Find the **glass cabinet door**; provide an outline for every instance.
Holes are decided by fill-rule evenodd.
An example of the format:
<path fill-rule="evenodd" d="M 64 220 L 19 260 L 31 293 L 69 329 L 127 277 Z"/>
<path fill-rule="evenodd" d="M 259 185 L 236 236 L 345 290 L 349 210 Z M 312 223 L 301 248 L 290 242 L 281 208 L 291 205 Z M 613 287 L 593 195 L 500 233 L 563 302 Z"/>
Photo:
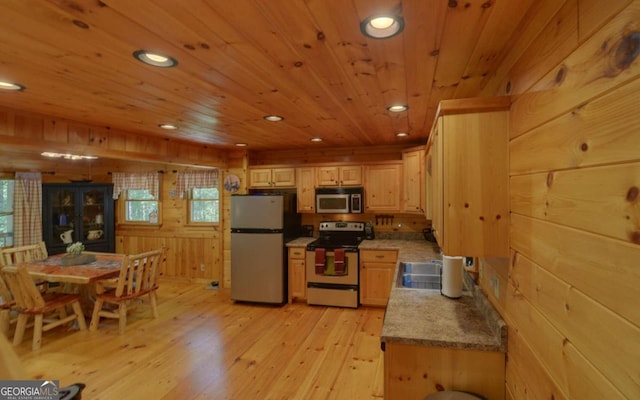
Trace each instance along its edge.
<path fill-rule="evenodd" d="M 75 230 L 77 226 L 76 215 L 76 200 L 74 191 L 65 189 L 60 189 L 52 192 L 50 200 L 51 202 L 51 225 L 52 232 L 50 232 L 53 242 L 57 244 L 72 244 L 77 236 Z"/>
<path fill-rule="evenodd" d="M 110 252 L 115 252 L 114 202 L 112 196 L 112 184 L 91 184 L 73 183 L 69 184 L 55 183 L 43 184 L 43 198 L 42 221 L 43 237 L 50 255 L 64 253 L 69 244 L 82 241 L 87 251 Z"/>
<path fill-rule="evenodd" d="M 105 191 L 96 189 L 87 189 L 81 192 L 82 202 L 82 242 L 88 242 L 104 240 L 105 235 L 104 226 Z"/>

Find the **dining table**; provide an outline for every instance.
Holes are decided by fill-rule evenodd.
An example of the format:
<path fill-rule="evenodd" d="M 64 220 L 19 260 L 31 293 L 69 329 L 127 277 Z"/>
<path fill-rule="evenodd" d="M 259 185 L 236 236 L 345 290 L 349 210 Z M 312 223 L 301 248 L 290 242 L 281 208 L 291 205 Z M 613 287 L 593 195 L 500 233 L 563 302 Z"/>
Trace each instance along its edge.
<path fill-rule="evenodd" d="M 71 265 L 64 265 L 63 260 L 64 254 L 59 254 L 50 256 L 42 260 L 31 261 L 19 264 L 25 267 L 32 278 L 49 282 L 80 284 L 91 284 L 100 280 L 114 278 L 118 276 L 126 254 L 91 252 L 86 252 L 82 254 L 90 254 L 94 256 L 95 260 L 85 264 Z M 18 265 L 13 266 L 5 266 L 4 270 L 11 271 L 15 271 Z"/>
<path fill-rule="evenodd" d="M 102 280 L 117 278 L 126 257 L 126 254 L 93 252 L 83 252 L 83 254 L 92 255 L 91 262 L 75 265 L 64 265 L 63 260 L 64 254 L 51 255 L 45 259 L 26 262 L 17 265 L 4 267 L 3 271 L 14 271 L 20 266 L 25 266 L 29 274 L 34 280 L 60 284 L 62 291 L 69 293 L 76 293 L 80 295 L 80 303 L 84 314 L 90 316 L 95 302 L 95 282 Z"/>

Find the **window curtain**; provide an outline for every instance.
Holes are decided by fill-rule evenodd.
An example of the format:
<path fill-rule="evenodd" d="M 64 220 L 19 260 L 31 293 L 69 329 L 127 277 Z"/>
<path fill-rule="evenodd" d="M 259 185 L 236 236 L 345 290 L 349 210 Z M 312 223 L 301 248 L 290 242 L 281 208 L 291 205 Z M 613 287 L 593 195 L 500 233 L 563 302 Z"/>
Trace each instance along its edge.
<path fill-rule="evenodd" d="M 43 240 L 42 231 L 42 184 L 41 173 L 28 173 L 18 172 L 15 174 L 14 191 L 14 246 L 20 246 L 33 244 L 37 244 Z"/>
<path fill-rule="evenodd" d="M 155 199 L 159 199 L 159 172 L 128 173 L 120 173 L 116 172 L 112 174 L 112 178 L 114 185 L 113 198 L 118 199 L 121 192 L 129 189 L 148 190 Z"/>
<path fill-rule="evenodd" d="M 219 171 L 216 167 L 215 169 L 205 170 L 182 171 L 178 172 L 176 182 L 176 190 L 182 200 L 184 197 L 184 193 L 193 188 L 209 188 L 218 187 Z"/>

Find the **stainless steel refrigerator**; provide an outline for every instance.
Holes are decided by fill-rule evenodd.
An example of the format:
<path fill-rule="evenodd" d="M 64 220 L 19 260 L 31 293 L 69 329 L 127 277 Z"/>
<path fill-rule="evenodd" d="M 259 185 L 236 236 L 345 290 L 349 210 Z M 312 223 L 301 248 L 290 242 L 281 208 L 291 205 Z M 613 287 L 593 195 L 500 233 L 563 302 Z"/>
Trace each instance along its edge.
<path fill-rule="evenodd" d="M 296 201 L 295 194 L 289 193 L 270 194 L 265 193 L 242 195 L 232 195 L 231 200 L 231 299 L 239 301 L 281 304 L 287 301 L 287 260 L 285 243 L 300 234 L 301 217 L 296 211 Z"/>

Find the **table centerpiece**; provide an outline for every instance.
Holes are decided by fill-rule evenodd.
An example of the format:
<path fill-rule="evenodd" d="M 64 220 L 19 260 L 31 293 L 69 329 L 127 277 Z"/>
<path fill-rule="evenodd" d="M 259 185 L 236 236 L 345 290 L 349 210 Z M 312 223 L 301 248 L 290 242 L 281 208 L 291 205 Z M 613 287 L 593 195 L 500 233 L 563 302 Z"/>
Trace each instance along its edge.
<path fill-rule="evenodd" d="M 95 256 L 92 254 L 83 254 L 85 247 L 82 242 L 76 242 L 67 246 L 66 251 L 66 255 L 62 257 L 62 265 L 77 265 L 88 264 L 96 260 Z"/>

